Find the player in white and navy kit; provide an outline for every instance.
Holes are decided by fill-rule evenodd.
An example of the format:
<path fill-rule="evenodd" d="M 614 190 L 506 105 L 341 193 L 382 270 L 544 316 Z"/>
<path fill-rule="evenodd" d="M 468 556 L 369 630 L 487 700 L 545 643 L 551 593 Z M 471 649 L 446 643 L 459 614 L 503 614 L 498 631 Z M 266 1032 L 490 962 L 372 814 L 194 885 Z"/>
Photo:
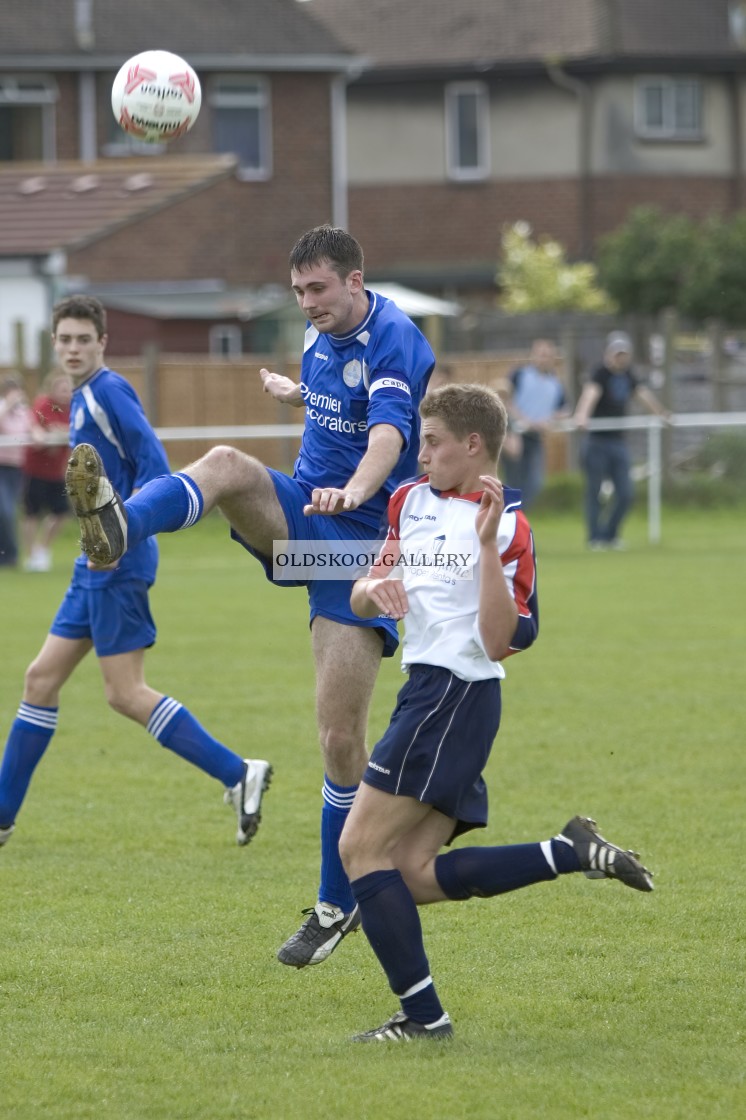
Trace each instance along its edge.
<path fill-rule="evenodd" d="M 539 843 L 497 847 L 471 847 L 438 854 L 457 834 L 487 824 L 487 793 L 482 773 L 500 723 L 502 659 L 531 645 L 539 631 L 533 539 L 516 491 L 504 490 L 495 473 L 508 416 L 498 397 L 485 387 L 453 385 L 435 391 L 423 400 L 421 461 L 427 475 L 398 487 L 389 503 L 389 531 L 374 567 L 353 589 L 352 606 L 365 618 L 381 614 L 404 621 L 402 668 L 408 673 L 389 726 L 372 753 L 339 845 L 367 936 L 402 1007 L 382 1026 L 354 1037 L 357 1042 L 450 1038 L 454 1030 L 435 990 L 423 944 L 417 905 L 450 899 L 489 897 L 571 872 L 616 878 L 641 891 L 652 890 L 650 874 L 633 856 L 602 839 L 590 818 L 574 817 L 556 838 Z"/>
<path fill-rule="evenodd" d="M 245 845 L 257 830 L 262 792 L 272 771 L 265 761 L 245 760 L 214 739 L 179 702 L 150 688 L 144 680 L 144 651 L 155 643 L 156 629 L 150 612 L 148 592 L 156 577 L 159 550 L 155 539 L 146 538 L 126 552 L 114 566 L 94 571 L 83 554 L 75 562 L 72 579 L 40 653 L 28 669 L 23 698 L 10 732 L 0 770 L 0 845 L 8 840 L 35 769 L 57 728 L 60 689 L 92 647 L 99 660 L 108 701 L 116 710 L 142 724 L 158 742 L 222 782 L 238 817 L 237 841 Z M 71 445 L 95 446 L 114 487 L 126 498 L 149 481 L 169 470 L 164 449 L 146 418 L 137 395 L 126 380 L 102 364 L 107 338 L 105 313 L 99 301 L 87 296 L 70 296 L 53 309 L 53 336 L 56 354 L 63 370 L 71 375 L 74 386 L 70 417 Z"/>
<path fill-rule="evenodd" d="M 263 388 L 277 399 L 305 409 L 305 431 L 292 477 L 266 468 L 261 462 L 230 447 L 216 447 L 180 474 L 157 479 L 120 507 L 124 529 L 117 515 L 117 498 L 101 467 L 99 485 L 109 487 L 109 502 L 82 511 L 81 531 L 93 557 L 110 559 L 152 534 L 186 528 L 217 505 L 228 520 L 234 537 L 263 563 L 270 579 L 274 541 L 324 541 L 332 552 L 338 541 L 375 542 L 390 493 L 415 470 L 419 441 L 419 407 L 434 365 L 434 355 L 424 336 L 394 303 L 364 288 L 362 247 L 347 231 L 324 225 L 304 233 L 290 252 L 291 285 L 307 321 L 300 382 L 262 369 Z M 393 653 L 398 642 L 396 624 L 390 619 L 361 619 L 350 610 L 351 580 L 315 580 L 312 571 L 307 579 L 316 680 L 316 715 L 325 768 L 321 822 L 321 872 L 317 900 L 299 929 L 277 952 L 280 962 L 299 968 L 324 961 L 345 935 L 359 926 L 359 916 L 338 852 L 339 837 L 367 762 L 366 735 L 369 703 L 381 657 Z"/>

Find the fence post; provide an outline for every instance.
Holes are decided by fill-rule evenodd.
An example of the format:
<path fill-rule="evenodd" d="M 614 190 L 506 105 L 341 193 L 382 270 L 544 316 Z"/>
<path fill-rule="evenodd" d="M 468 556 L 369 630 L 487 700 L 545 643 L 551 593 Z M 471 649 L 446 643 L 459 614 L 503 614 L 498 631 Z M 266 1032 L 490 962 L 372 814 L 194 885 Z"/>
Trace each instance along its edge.
<path fill-rule="evenodd" d="M 662 425 L 658 416 L 649 418 L 648 435 L 648 455 L 649 467 L 648 490 L 648 538 L 651 543 L 659 543 L 661 538 L 661 490 L 662 484 L 661 443 Z"/>
<path fill-rule="evenodd" d="M 580 393 L 580 375 L 577 350 L 577 335 L 575 323 L 565 322 L 561 327 L 559 340 L 561 353 L 563 358 L 566 392 L 574 409 Z M 578 440 L 574 431 L 570 431 L 567 435 L 568 443 L 568 470 L 575 471 L 579 466 Z"/>
<path fill-rule="evenodd" d="M 676 336 L 678 321 L 677 310 L 670 308 L 663 311 L 663 333 L 664 345 L 661 393 L 662 402 L 669 413 L 674 413 L 674 393 L 673 382 Z M 662 434 L 661 460 L 663 473 L 666 479 L 670 478 L 672 443 L 672 432 L 667 428 Z M 659 442 L 661 436 L 659 431 Z"/>
<path fill-rule="evenodd" d="M 727 410 L 723 363 L 723 326 L 721 320 L 712 319 L 707 322 L 707 335 L 710 351 L 710 370 L 713 394 L 713 412 L 723 412 Z"/>
<path fill-rule="evenodd" d="M 157 388 L 159 347 L 153 343 L 148 343 L 143 346 L 142 354 L 144 378 L 144 408 L 151 425 L 155 427 L 159 421 L 158 395 Z"/>

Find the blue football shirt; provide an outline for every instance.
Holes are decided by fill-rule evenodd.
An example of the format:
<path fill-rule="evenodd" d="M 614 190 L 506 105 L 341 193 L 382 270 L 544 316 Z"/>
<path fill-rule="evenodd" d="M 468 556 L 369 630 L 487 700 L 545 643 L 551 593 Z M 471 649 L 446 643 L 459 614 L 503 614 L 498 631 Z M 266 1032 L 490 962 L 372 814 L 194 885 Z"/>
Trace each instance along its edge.
<path fill-rule="evenodd" d="M 378 526 L 386 510 L 389 496 L 401 480 L 416 473 L 420 431 L 419 404 L 426 390 L 435 359 L 429 343 L 413 322 L 389 299 L 368 290 L 369 308 L 365 319 L 348 335 L 321 334 L 311 324 L 307 326 L 301 370 L 301 391 L 306 408 L 304 433 L 293 476 L 314 487 L 343 487 L 353 475 L 367 449 L 369 429 L 380 423 L 396 426 L 403 438 L 402 455 L 380 492 L 347 516 Z"/>

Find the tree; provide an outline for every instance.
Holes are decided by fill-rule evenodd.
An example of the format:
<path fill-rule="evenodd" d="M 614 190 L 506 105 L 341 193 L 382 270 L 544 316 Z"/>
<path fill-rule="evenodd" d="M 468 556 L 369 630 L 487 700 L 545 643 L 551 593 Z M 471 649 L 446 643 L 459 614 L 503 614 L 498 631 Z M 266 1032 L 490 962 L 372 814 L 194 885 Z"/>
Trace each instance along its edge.
<path fill-rule="evenodd" d="M 517 222 L 504 229 L 501 240 L 502 256 L 497 282 L 501 290 L 500 305 L 507 312 L 522 313 L 536 310 L 553 311 L 580 311 L 601 313 L 615 310 L 614 303 L 598 284 L 596 267 L 590 263 L 568 263 L 561 243 L 548 237 L 532 240 L 530 224 L 523 222 Z"/>
<path fill-rule="evenodd" d="M 687 278 L 682 287 L 679 309 L 685 315 L 699 322 L 715 317 L 732 327 L 746 326 L 746 303 L 743 298 L 746 287 L 746 214 L 742 212 L 730 218 L 712 217 L 703 224 Z"/>
<path fill-rule="evenodd" d="M 657 207 L 638 207 L 631 211 L 625 223 L 616 230 L 600 239 L 598 255 L 600 282 L 616 301 L 620 310 L 625 313 L 655 314 L 669 307 L 680 307 L 682 291 L 691 281 L 695 257 L 700 251 L 701 232 L 691 219 L 683 215 L 666 216 Z"/>

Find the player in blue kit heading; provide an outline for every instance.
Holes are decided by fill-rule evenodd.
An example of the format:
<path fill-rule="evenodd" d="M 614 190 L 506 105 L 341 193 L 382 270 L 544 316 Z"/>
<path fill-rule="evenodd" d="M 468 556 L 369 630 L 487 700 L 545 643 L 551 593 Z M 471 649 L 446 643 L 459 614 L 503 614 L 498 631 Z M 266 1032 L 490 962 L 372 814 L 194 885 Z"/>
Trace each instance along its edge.
<path fill-rule="evenodd" d="M 289 258 L 291 286 L 307 321 L 299 382 L 265 369 L 261 371 L 264 389 L 276 399 L 305 409 L 304 435 L 291 478 L 228 446 L 215 447 L 184 471 L 152 481 L 130 500 L 122 503 L 92 447 L 88 460 L 89 481 L 69 487 L 87 553 L 95 560 L 108 563 L 152 534 L 186 528 L 217 506 L 230 523 L 232 535 L 264 565 L 268 578 L 272 579 L 273 544 L 278 541 L 316 541 L 333 550 L 336 542 L 373 542 L 393 489 L 415 470 L 419 444 L 419 408 L 434 365 L 434 355 L 422 333 L 394 303 L 364 287 L 362 246 L 345 230 L 325 225 L 309 230 L 295 244 Z M 317 900 L 299 929 L 277 952 L 280 962 L 299 968 L 324 961 L 347 933 L 359 927 L 359 913 L 339 856 L 338 840 L 367 762 L 366 736 L 368 709 L 381 657 L 393 654 L 398 642 L 396 622 L 390 619 L 361 619 L 350 608 L 351 579 L 333 580 L 312 577 L 297 580 L 308 588 L 316 683 L 316 716 L 325 769 L 321 821 L 321 872 Z"/>
<path fill-rule="evenodd" d="M 144 651 L 155 643 L 156 629 L 150 612 L 148 592 L 156 577 L 159 551 L 155 539 L 145 538 L 108 567 L 95 569 L 85 554 L 76 559 L 71 582 L 41 650 L 27 670 L 23 698 L 10 731 L 0 769 L 0 846 L 10 838 L 34 771 L 57 728 L 60 690 L 92 647 L 98 657 L 107 699 L 115 710 L 142 724 L 159 743 L 225 784 L 225 801 L 233 806 L 238 817 L 237 842 L 246 845 L 258 828 L 262 795 L 272 774 L 268 761 L 244 759 L 213 738 L 181 703 L 150 688 L 144 678 Z M 107 340 L 105 311 L 99 301 L 89 296 L 70 296 L 56 305 L 53 312 L 53 344 L 60 368 L 74 380 L 70 419 L 70 444 L 95 447 L 115 488 L 126 497 L 169 468 L 165 452 L 148 421 L 136 393 L 123 377 L 103 365 Z M 68 467 L 68 487 L 75 473 L 76 467 Z"/>

